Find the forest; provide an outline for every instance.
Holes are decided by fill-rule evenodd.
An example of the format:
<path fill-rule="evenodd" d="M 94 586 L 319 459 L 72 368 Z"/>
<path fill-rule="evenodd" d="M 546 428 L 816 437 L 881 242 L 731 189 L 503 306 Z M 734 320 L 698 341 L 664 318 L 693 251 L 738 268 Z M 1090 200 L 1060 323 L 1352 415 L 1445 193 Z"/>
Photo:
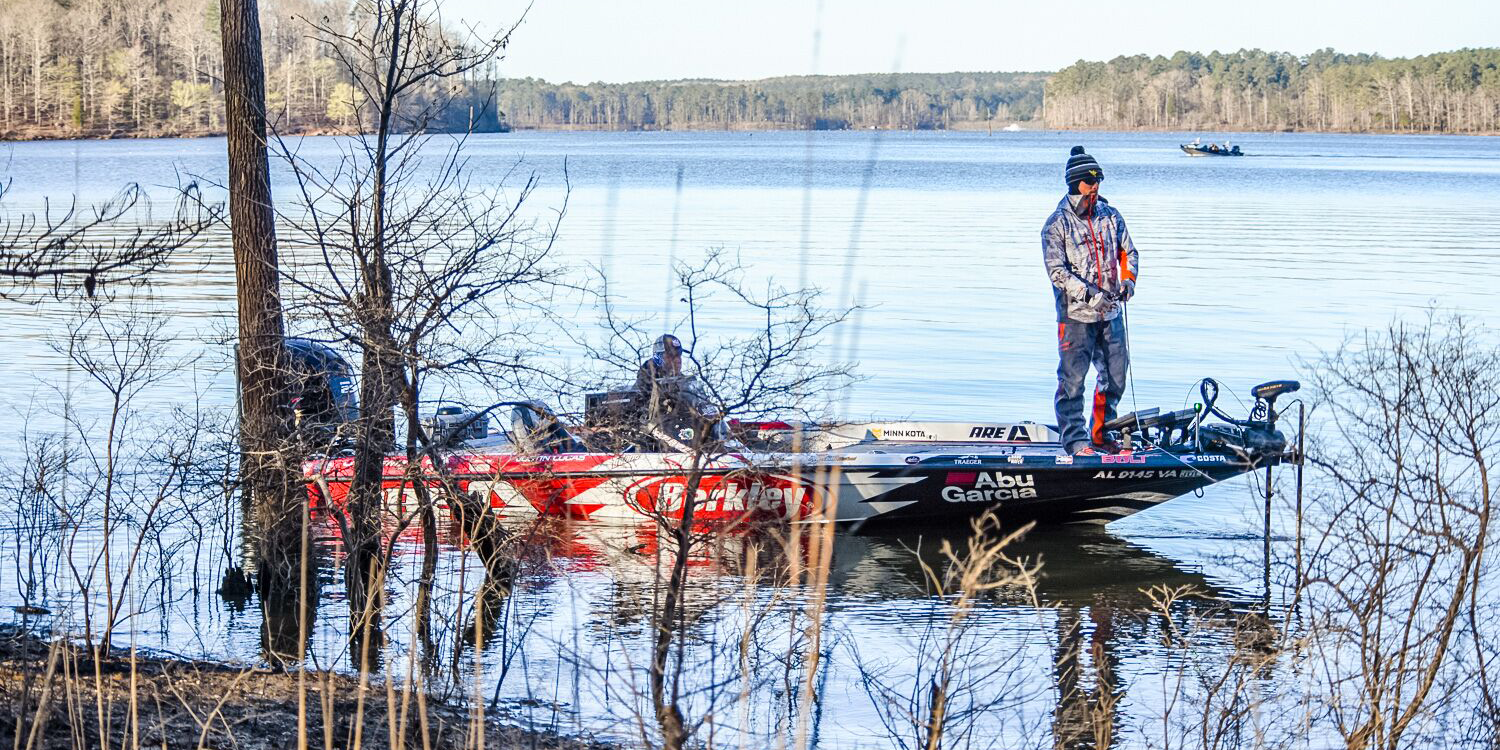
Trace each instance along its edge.
<path fill-rule="evenodd" d="M 1024 123 L 1031 127 L 1069 128 L 1452 132 L 1500 132 L 1500 49 L 1488 48 L 1395 59 L 1322 50 L 1306 56 L 1258 50 L 1122 57 L 1105 62 L 1080 61 L 1056 73 L 959 72 L 786 77 L 752 81 L 691 80 L 578 84 L 503 77 L 494 65 L 464 74 L 440 125 L 448 130 L 563 129 L 977 129 Z M 211 135 L 224 129 L 217 2 L 213 0 L 6 0 L 0 17 L 0 138 L 31 138 Z M 349 10 L 337 0 L 266 0 L 261 5 L 269 116 L 280 133 L 332 133 L 357 128 L 366 105 L 326 48 L 307 32 L 309 18 L 349 18 Z"/>
<path fill-rule="evenodd" d="M 924 129 L 981 128 L 998 121 L 1001 127 L 1015 121 L 1031 121 L 1041 108 L 1045 73 L 975 73 L 800 76 L 748 81 L 681 80 L 618 84 L 556 85 L 530 78 L 500 81 L 498 100 L 506 124 L 521 128 L 678 129 Z"/>
<path fill-rule="evenodd" d="M 1500 49 L 1486 47 L 1389 60 L 1367 54 L 1342 54 L 1327 48 L 1302 57 L 1286 53 L 1245 50 L 1229 54 L 1179 52 L 1170 57 L 1122 56 L 1107 62 L 1080 61 L 1052 76 L 1047 83 L 1043 118 L 1049 126 L 1058 128 L 1291 130 L 1308 131 L 1493 133 L 1500 130 Z"/>

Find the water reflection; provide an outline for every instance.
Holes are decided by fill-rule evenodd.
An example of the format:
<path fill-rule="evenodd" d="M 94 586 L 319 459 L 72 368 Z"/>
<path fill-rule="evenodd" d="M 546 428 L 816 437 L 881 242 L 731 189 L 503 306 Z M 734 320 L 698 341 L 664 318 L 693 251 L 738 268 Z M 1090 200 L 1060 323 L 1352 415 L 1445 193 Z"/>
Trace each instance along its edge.
<path fill-rule="evenodd" d="M 1036 530 L 1006 548 L 1011 556 L 1043 563 L 1036 592 L 1042 604 L 1079 609 L 1097 605 L 1140 610 L 1151 603 L 1143 591 L 1154 586 L 1178 587 L 1191 586 L 1203 592 L 1206 597 L 1229 599 L 1243 595 L 1215 584 L 1201 574 L 1098 528 L 1059 527 Z M 893 598 L 925 595 L 920 562 L 936 565 L 941 562 L 940 548 L 943 540 L 959 548 L 967 538 L 967 531 L 955 529 L 943 532 L 867 535 L 840 532 L 837 536 L 833 576 L 848 593 L 864 593 Z"/>
<path fill-rule="evenodd" d="M 963 549 L 965 531 L 864 534 L 813 526 L 791 528 L 727 532 L 703 529 L 688 555 L 679 660 L 702 713 L 743 717 L 737 726 L 715 725 L 718 738 L 739 735 L 749 742 L 787 741 L 800 722 L 813 724 L 816 739 L 831 746 L 874 744 L 890 727 L 871 719 L 893 714 L 870 685 L 876 662 L 890 656 L 878 678 L 899 686 L 928 672 L 931 645 L 950 634 L 951 601 L 933 597 L 929 572 L 946 566 L 942 543 Z M 399 675 L 409 663 L 431 680 L 439 673 L 458 685 L 478 676 L 481 692 L 522 704 L 550 706 L 531 720 L 625 735 L 651 714 L 639 704 L 656 611 L 675 551 L 670 538 L 651 524 L 627 525 L 533 518 L 502 519 L 514 566 L 489 571 L 469 544 L 473 528 L 440 513 L 432 590 L 420 594 L 424 556 L 420 525 L 407 526 L 394 539 L 384 618 L 389 645 L 373 669 Z M 1042 565 L 1034 589 L 1004 587 L 983 600 L 954 642 L 966 649 L 963 667 L 995 684 L 966 686 L 977 694 L 972 729 L 1011 735 L 1004 718 L 1014 713 L 1064 747 L 1105 747 L 1119 740 L 1119 728 L 1147 720 L 1139 707 L 1159 704 L 1165 632 L 1220 618 L 1225 653 L 1234 649 L 1230 613 L 1250 608 L 1257 597 L 1214 582 L 1199 572 L 1103 531 L 1048 529 L 1031 533 L 1006 548 L 1009 557 Z M 348 624 L 308 612 L 325 652 L 313 659 L 351 668 L 361 644 L 347 644 Z M 294 607 L 266 625 L 266 656 L 297 651 Z M 336 575 L 341 565 L 336 524 L 320 520 L 322 578 Z M 800 671 L 818 662 L 816 696 L 803 708 L 795 694 Z M 826 629 L 815 655 L 805 633 L 811 618 Z M 763 654 L 744 677 L 733 674 L 748 649 Z M 1164 608 L 1160 601 L 1165 591 L 1191 591 Z M 824 565 L 818 546 L 832 544 Z M 327 589 L 312 599 L 337 597 Z"/>
<path fill-rule="evenodd" d="M 1128 655 L 1160 647 L 1160 637 L 1149 620 L 1165 615 L 1184 621 L 1189 611 L 1204 617 L 1224 613 L 1231 607 L 1248 607 L 1250 598 L 1219 586 L 1198 573 L 1101 530 L 1047 529 L 1032 533 L 1006 548 L 1011 557 L 1041 564 L 1036 588 L 1028 591 L 1013 590 L 1001 601 L 1053 609 L 1050 689 L 1055 702 L 1051 725 L 1054 746 L 1072 748 L 1110 747 L 1116 744 L 1122 701 L 1132 688 L 1120 665 Z M 927 594 L 926 571 L 945 564 L 940 551 L 943 540 L 960 550 L 966 538 L 960 533 L 866 537 L 842 534 L 836 547 L 832 581 L 845 594 L 866 594 L 888 599 L 921 597 Z M 1176 612 L 1163 613 L 1158 607 L 1161 596 L 1168 592 L 1189 592 Z"/>
<path fill-rule="evenodd" d="M 1224 613 L 1249 609 L 1258 598 L 1104 531 L 1049 529 L 1032 533 L 1006 548 L 1012 558 L 1042 563 L 1034 590 L 1008 586 L 982 596 L 961 627 L 953 627 L 953 599 L 933 596 L 927 571 L 945 566 L 941 543 L 964 547 L 964 531 L 862 535 L 815 525 L 725 533 L 703 529 L 686 562 L 687 582 L 677 628 L 688 717 L 715 716 L 715 737 L 749 746 L 792 744 L 799 732 L 821 746 L 886 746 L 891 733 L 916 731 L 891 702 L 895 692 L 922 701 L 943 644 L 956 644 L 959 655 L 954 705 L 967 701 L 966 732 L 997 737 L 1003 746 L 1035 745 L 1037 736 L 1075 747 L 1107 746 L 1129 728 L 1149 724 L 1169 697 L 1163 677 L 1175 657 L 1165 635 L 1205 624 L 1218 633 L 1203 641 L 1203 658 L 1227 664 L 1238 648 L 1236 623 Z M 435 517 L 436 555 L 428 559 L 421 522 L 388 529 L 389 575 L 383 584 L 380 638 L 353 642 L 338 523 L 319 513 L 312 517 L 309 538 L 312 552 L 306 595 L 282 601 L 224 600 L 205 585 L 159 606 L 134 605 L 115 640 L 182 654 L 281 666 L 356 669 L 457 694 L 496 697 L 515 719 L 630 738 L 653 715 L 643 701 L 657 610 L 675 548 L 652 524 L 620 525 L 524 517 L 499 519 L 511 564 L 488 567 L 470 542 L 476 530 L 441 512 Z M 200 552 L 150 567 L 163 575 L 216 580 L 224 561 L 211 537 Z M 74 537 L 52 535 L 59 559 L 91 560 L 105 543 L 95 528 L 83 528 Z M 49 599 L 61 622 L 78 621 L 84 602 Z M 1165 608 L 1146 591 L 1184 588 L 1197 592 Z M 16 591 L 16 565 L 0 569 L 0 595 Z M 6 557 L 29 558 L 18 537 L 0 541 Z M 117 559 L 128 559 L 132 535 L 113 538 Z M 176 549 L 178 530 L 164 529 L 161 544 Z M 169 589 L 174 577 L 141 585 Z M 53 563 L 53 576 L 66 576 L 66 564 Z"/>

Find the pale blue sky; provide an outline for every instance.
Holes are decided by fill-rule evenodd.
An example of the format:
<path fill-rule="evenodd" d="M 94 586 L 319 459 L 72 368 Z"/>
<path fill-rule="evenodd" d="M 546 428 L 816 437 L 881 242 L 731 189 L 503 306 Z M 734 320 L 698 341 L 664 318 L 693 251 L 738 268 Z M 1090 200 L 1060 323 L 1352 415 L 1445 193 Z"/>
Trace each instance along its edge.
<path fill-rule="evenodd" d="M 939 72 L 959 70 L 1056 70 L 1080 58 L 1101 59 L 1132 53 L 1167 54 L 1179 49 L 1229 51 L 1248 47 L 1304 53 L 1320 48 L 1403 56 L 1468 47 L 1500 45 L 1500 1 L 1456 0 L 1440 2 L 1268 0 L 1250 3 L 1103 2 L 962 2 L 955 0 L 757 0 L 750 2 L 643 0 L 537 0 L 500 69 L 504 76 L 537 76 L 556 82 L 621 81 L 697 77 L 739 79 L 812 73 Z M 444 17 L 477 22 L 490 29 L 518 17 L 526 3 L 515 0 L 442 0 Z M 814 31 L 821 29 L 821 51 L 814 62 Z"/>

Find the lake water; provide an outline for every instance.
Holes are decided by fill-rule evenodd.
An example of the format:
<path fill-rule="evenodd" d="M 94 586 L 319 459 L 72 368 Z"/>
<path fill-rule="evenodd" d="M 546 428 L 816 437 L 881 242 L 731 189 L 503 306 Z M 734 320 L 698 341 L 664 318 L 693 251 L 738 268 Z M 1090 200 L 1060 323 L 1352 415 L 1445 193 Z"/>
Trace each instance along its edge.
<path fill-rule="evenodd" d="M 1061 170 L 1070 146 L 1083 143 L 1104 167 L 1103 195 L 1124 214 L 1142 256 L 1138 295 L 1129 310 L 1134 382 L 1122 408 L 1192 404 L 1196 379 L 1213 375 L 1242 398 L 1255 382 L 1298 375 L 1304 361 L 1362 331 L 1439 307 L 1491 324 L 1500 319 L 1500 219 L 1487 203 L 1500 185 L 1500 138 L 1462 137 L 1230 134 L 1248 157 L 1190 159 L 1175 147 L 1193 133 L 520 133 L 474 137 L 465 151 L 477 182 L 535 169 L 541 184 L 527 211 L 545 218 L 571 187 L 556 256 L 578 270 L 590 264 L 606 269 L 622 311 L 680 331 L 682 308 L 668 289 L 669 264 L 720 247 L 738 254 L 753 275 L 820 286 L 835 300 L 865 305 L 839 342 L 866 376 L 843 399 L 844 416 L 1052 421 L 1056 336 L 1051 297 L 1040 259 L 1039 227 L 1063 194 Z M 1068 642 L 1099 645 L 1126 690 L 1115 708 L 1125 738 L 1148 732 L 1171 664 L 1139 588 L 1193 583 L 1241 607 L 1260 599 L 1259 504 L 1251 480 L 1238 479 L 1116 523 L 1104 534 L 1034 539 L 1052 575 L 1040 605 L 1004 601 L 984 610 L 979 624 L 995 653 L 1023 654 L 1024 687 L 1008 707 L 1018 726 L 1047 731 L 1068 711 L 1048 663 Z M 556 531 L 547 571 L 518 585 L 514 616 L 527 625 L 519 652 L 497 645 L 480 660 L 522 652 L 525 673 L 507 675 L 500 693 L 562 703 L 561 726 L 631 734 L 618 682 L 632 667 L 594 663 L 630 654 L 642 637 L 638 615 L 651 570 L 619 549 L 636 549 L 643 531 L 571 527 Z M 838 534 L 828 596 L 830 640 L 816 735 L 822 745 L 884 744 L 856 655 L 908 648 L 942 612 L 920 594 L 920 573 L 909 550 L 916 537 L 862 538 Z M 222 139 L 0 144 L 0 176 L 9 183 L 2 209 L 13 214 L 72 199 L 102 201 L 127 181 L 140 182 L 156 197 L 155 216 L 169 210 L 170 186 L 187 179 L 224 180 Z M 197 398 L 211 409 L 233 408 L 224 339 L 234 316 L 233 266 L 222 229 L 173 264 L 151 291 L 178 351 L 207 353 L 137 402 L 148 412 Z M 0 406 L 35 434 L 57 429 L 57 388 L 77 390 L 77 409 L 98 408 L 104 401 L 54 347 L 70 316 L 64 304 L 3 301 Z M 153 607 L 136 624 L 142 645 L 247 661 L 260 659 L 259 616 L 203 593 Z M 719 721 L 725 732 L 777 733 L 787 720 L 775 707 L 790 700 L 771 685 L 756 685 L 754 711 Z M 325 663 L 348 666 L 338 628 L 338 586 L 324 585 L 315 650 Z M 706 643 L 732 630 L 739 611 L 727 595 L 698 612 Z M 766 633 L 792 633 L 799 587 L 763 599 L 779 618 Z M 329 164 L 342 144 L 313 137 L 297 144 L 304 159 Z M 696 573 L 717 586 L 740 580 L 734 567 L 705 561 Z M 216 572 L 232 542 L 212 541 L 194 565 Z M 0 603 L 19 602 L 17 574 L 0 572 Z M 733 330 L 745 322 L 708 316 L 699 328 Z M 570 315 L 580 331 L 597 326 L 587 307 Z M 474 562 L 454 553 L 443 569 L 472 572 Z M 283 169 L 275 181 L 279 199 L 291 192 Z M 393 654 L 408 653 L 406 636 L 394 635 Z"/>

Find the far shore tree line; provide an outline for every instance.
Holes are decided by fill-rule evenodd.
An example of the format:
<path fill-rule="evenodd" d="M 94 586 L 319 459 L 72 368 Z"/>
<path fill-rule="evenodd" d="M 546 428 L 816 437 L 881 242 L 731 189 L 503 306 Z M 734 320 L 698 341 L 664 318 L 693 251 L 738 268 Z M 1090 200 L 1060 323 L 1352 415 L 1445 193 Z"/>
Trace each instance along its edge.
<path fill-rule="evenodd" d="M 1500 131 L 1500 48 L 1481 48 L 1394 59 L 1364 54 L 1350 55 L 1324 49 L 1307 56 L 1248 49 L 1229 54 L 1178 52 L 1170 58 L 1145 56 L 1119 57 L 1107 62 L 1079 62 L 1053 75 L 1047 83 L 1044 119 L 1052 127 L 1194 130 L 1203 129 L 1386 132 L 1482 133 Z"/>
<path fill-rule="evenodd" d="M 1322 50 L 1306 56 L 1257 50 L 1122 57 L 1105 62 L 1080 61 L 1056 73 L 970 73 L 797 76 L 751 81 L 692 80 L 579 84 L 503 78 L 493 65 L 472 71 L 453 82 L 437 130 L 572 129 L 986 129 L 1020 122 L 1034 127 L 1429 132 L 1500 132 L 1500 47 L 1392 59 Z M 224 130 L 219 4 L 214 0 L 98 0 L 67 3 L 56 0 L 9 0 L 0 19 L 0 138 L 141 137 L 223 134 Z M 347 7 L 336 0 L 270 0 L 260 6 L 268 120 L 281 133 L 340 133 L 360 122 L 359 113 L 370 108 L 327 44 L 305 33 L 307 20 L 354 24 Z"/>

